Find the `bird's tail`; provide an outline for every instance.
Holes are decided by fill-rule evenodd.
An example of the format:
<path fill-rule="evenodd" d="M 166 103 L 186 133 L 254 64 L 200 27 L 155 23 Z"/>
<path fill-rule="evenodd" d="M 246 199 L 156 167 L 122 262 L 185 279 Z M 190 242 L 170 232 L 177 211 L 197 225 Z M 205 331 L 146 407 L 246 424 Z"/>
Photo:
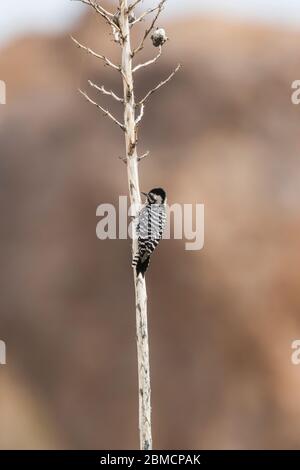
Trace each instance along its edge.
<path fill-rule="evenodd" d="M 145 274 L 148 268 L 150 262 L 150 258 L 149 255 L 146 259 L 142 259 L 138 258 L 133 260 L 132 266 L 135 267 L 137 276 L 139 276 L 139 274 L 142 274 L 142 277 L 145 277 Z"/>

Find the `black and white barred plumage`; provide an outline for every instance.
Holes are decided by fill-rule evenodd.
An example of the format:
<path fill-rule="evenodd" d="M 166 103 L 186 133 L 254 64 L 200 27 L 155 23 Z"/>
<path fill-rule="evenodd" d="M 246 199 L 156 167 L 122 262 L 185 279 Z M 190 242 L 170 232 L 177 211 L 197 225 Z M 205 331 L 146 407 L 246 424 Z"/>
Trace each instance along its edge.
<path fill-rule="evenodd" d="M 131 264 L 136 267 L 137 277 L 140 273 L 144 277 L 146 271 L 149 265 L 151 255 L 157 246 L 162 237 L 163 232 L 166 220 L 166 192 L 161 188 L 154 188 L 148 194 L 142 193 L 147 196 L 147 201 L 146 203 L 139 213 L 136 226 L 136 232 L 138 240 L 138 251 Z"/>

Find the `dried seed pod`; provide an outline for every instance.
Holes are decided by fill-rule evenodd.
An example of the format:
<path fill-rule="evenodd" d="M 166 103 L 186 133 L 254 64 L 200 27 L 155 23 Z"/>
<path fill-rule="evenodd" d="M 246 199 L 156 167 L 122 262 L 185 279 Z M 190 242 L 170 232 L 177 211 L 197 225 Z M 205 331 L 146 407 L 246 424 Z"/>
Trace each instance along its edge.
<path fill-rule="evenodd" d="M 154 47 L 158 47 L 163 45 L 168 39 L 168 38 L 164 29 L 162 28 L 157 28 L 154 32 L 151 37 L 152 41 Z"/>

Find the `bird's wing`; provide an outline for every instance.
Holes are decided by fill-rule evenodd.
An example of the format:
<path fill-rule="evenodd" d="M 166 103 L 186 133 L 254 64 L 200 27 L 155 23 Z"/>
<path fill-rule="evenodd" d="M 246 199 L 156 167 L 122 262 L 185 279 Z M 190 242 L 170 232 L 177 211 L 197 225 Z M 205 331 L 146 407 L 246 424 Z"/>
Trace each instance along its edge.
<path fill-rule="evenodd" d="M 137 226 L 136 231 L 137 229 L 137 234 L 138 238 L 145 239 L 147 239 L 149 235 L 149 219 L 150 219 L 149 215 L 150 209 L 146 206 L 141 209 L 141 210 L 139 214 Z"/>

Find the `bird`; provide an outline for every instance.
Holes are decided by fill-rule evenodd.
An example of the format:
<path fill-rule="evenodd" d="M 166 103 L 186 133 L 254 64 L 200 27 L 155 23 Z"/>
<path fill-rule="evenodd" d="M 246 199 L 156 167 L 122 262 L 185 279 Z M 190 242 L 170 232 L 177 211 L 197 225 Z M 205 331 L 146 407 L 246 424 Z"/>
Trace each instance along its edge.
<path fill-rule="evenodd" d="M 149 265 L 150 258 L 162 237 L 166 219 L 166 204 L 167 200 L 166 193 L 163 188 L 154 188 L 147 193 L 142 192 L 142 194 L 146 196 L 146 202 L 138 214 L 136 222 L 136 232 L 138 248 L 132 262 L 132 266 L 135 267 L 137 277 L 141 274 L 144 278 Z"/>

